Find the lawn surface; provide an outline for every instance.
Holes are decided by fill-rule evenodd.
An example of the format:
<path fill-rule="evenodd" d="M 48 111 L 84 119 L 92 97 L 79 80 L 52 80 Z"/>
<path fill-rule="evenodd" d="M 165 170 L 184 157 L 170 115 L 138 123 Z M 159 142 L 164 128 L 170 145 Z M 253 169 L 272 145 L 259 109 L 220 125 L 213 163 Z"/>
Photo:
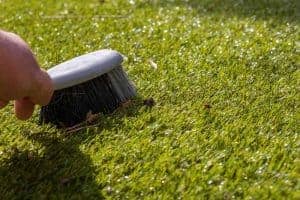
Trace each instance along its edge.
<path fill-rule="evenodd" d="M 121 108 L 114 114 L 100 117 L 97 125 L 74 133 L 66 133 L 48 125 L 38 126 L 38 109 L 33 118 L 26 122 L 19 121 L 12 115 L 12 104 L 0 112 L 0 199 L 218 199 L 300 199 L 300 180 L 299 99 L 299 48 L 299 1 L 295 0 L 202 0 L 163 0 L 108 0 L 66 1 L 43 0 L 0 0 L 0 27 L 18 34 L 30 44 L 41 66 L 48 68 L 72 57 L 103 48 L 109 48 L 117 50 L 126 56 L 124 67 L 138 88 L 139 97 L 128 106 Z M 143 100 L 152 97 L 156 103 L 152 108 L 143 104 Z"/>

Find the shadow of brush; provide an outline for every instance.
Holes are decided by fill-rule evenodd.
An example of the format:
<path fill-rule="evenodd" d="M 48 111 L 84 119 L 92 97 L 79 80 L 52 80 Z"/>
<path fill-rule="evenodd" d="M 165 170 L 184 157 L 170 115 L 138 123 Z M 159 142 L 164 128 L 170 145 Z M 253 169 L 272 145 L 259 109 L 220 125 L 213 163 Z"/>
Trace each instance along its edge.
<path fill-rule="evenodd" d="M 88 129 L 92 128 L 96 128 L 97 131 L 102 131 L 102 129 L 111 129 L 117 126 L 121 126 L 126 118 L 133 118 L 138 117 L 139 113 L 139 112 L 143 112 L 142 107 L 148 108 L 154 106 L 145 105 L 145 101 L 141 96 L 137 95 L 136 97 L 121 104 L 114 112 L 107 114 L 100 113 L 98 114 L 92 114 L 91 119 L 91 121 L 88 116 L 86 120 L 86 121 L 83 122 L 76 125 L 72 127 L 69 127 L 65 129 L 67 133 L 71 133 L 71 134 Z"/>
<path fill-rule="evenodd" d="M 146 100 L 143 99 L 143 97 L 138 95 L 133 99 L 127 102 L 122 105 L 116 110 L 113 113 L 104 115 L 101 117 L 99 125 L 100 128 L 112 129 L 113 128 L 117 125 L 119 128 L 123 126 L 124 120 L 125 120 L 129 118 L 136 118 L 138 117 L 140 113 L 148 111 L 153 107 L 155 103 L 154 103 L 150 105 L 146 105 L 145 102 Z"/>
<path fill-rule="evenodd" d="M 65 134 L 62 132 L 58 133 L 48 132 L 41 132 L 33 133 L 25 130 L 22 135 L 29 140 L 36 146 L 42 146 L 34 152 L 28 150 L 24 151 L 12 148 L 7 157 L 0 162 L 0 199 L 66 199 L 70 198 L 75 199 L 104 199 L 100 191 L 106 186 L 95 181 L 97 170 L 89 156 L 80 151 L 79 146 L 83 143 L 91 141 L 96 134 L 100 134 L 103 129 L 112 129 L 118 124 L 122 124 L 122 118 L 131 116 L 132 117 L 137 116 L 142 103 L 140 96 L 132 102 L 129 106 L 120 109 L 114 113 L 108 116 L 103 116 L 103 123 L 100 123 L 95 132 L 83 130 L 73 135 Z"/>

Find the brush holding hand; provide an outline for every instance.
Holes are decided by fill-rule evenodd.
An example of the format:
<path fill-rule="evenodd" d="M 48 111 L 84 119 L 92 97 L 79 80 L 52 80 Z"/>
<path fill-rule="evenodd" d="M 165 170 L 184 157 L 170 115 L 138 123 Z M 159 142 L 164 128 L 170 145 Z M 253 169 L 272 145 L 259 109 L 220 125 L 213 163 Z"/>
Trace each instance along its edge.
<path fill-rule="evenodd" d="M 123 60 L 123 56 L 115 50 L 104 49 L 88 53 L 68 60 L 53 67 L 46 72 L 40 69 L 36 60 L 30 49 L 22 39 L 11 33 L 0 31 L 0 108 L 5 106 L 11 100 L 15 100 L 15 110 L 16 116 L 20 119 L 27 119 L 32 115 L 35 104 L 43 105 L 40 112 L 40 123 L 51 123 L 61 127 L 70 127 L 86 120 L 88 114 L 107 113 L 111 113 L 123 103 L 136 96 L 136 90 L 133 84 L 128 78 L 121 65 Z"/>
<path fill-rule="evenodd" d="M 14 100 L 15 113 L 18 118 L 24 120 L 29 118 L 33 112 L 35 104 L 42 105 L 48 104 L 53 93 L 53 84 L 48 74 L 40 68 L 33 54 L 27 44 L 18 36 L 12 33 L 5 32 L 0 30 L 0 109 L 6 106 L 10 100 Z"/>

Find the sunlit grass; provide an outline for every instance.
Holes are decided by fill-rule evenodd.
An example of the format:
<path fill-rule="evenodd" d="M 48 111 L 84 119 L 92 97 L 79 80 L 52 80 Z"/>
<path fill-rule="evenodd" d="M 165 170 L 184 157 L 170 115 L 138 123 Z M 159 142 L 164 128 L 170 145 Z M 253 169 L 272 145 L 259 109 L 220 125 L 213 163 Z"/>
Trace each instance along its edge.
<path fill-rule="evenodd" d="M 138 88 L 139 98 L 126 108 L 122 108 L 112 115 L 99 117 L 99 125 L 71 134 L 67 134 L 50 126 L 38 126 L 38 111 L 30 121 L 20 123 L 12 114 L 12 105 L 0 111 L 0 195 L 1 199 L 23 198 L 28 199 L 54 198 L 97 199 L 101 198 L 124 199 L 293 199 L 299 198 L 299 64 L 296 59 L 299 51 L 299 23 L 297 1 L 274 0 L 270 1 L 206 1 L 175 1 L 119 0 L 103 1 L 42 1 L 0 0 L 0 28 L 15 32 L 20 35 L 30 44 L 42 67 L 48 68 L 72 57 L 103 48 L 119 50 L 126 57 L 124 67 Z M 154 98 L 156 104 L 151 108 L 143 104 L 143 99 Z"/>

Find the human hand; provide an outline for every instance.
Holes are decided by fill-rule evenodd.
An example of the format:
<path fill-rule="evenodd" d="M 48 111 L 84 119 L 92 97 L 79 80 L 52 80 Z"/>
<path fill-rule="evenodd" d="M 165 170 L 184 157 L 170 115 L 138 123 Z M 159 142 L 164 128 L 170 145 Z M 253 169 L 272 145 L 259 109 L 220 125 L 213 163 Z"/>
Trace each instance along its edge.
<path fill-rule="evenodd" d="M 12 100 L 14 100 L 15 115 L 22 120 L 29 119 L 33 112 L 35 104 L 44 105 L 48 104 L 53 93 L 53 84 L 48 74 L 40 68 L 35 58 L 28 45 L 17 35 L 0 30 L 0 109 L 4 107 Z"/>

